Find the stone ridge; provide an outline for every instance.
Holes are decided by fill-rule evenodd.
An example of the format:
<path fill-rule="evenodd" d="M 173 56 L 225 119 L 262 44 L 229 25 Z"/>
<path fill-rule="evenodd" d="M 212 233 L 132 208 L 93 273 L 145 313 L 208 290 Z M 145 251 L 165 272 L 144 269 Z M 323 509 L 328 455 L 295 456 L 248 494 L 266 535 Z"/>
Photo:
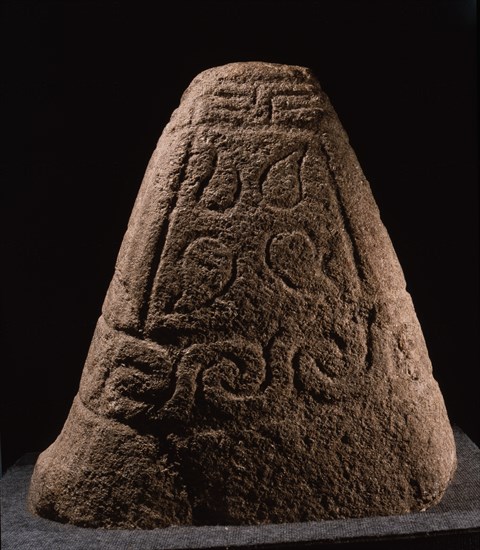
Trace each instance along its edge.
<path fill-rule="evenodd" d="M 440 500 L 456 468 L 455 445 L 441 393 L 433 377 L 427 349 L 400 266 L 366 180 L 330 102 L 307 68 L 261 63 L 237 63 L 204 71 L 193 80 L 157 144 L 139 191 L 83 371 L 79 391 L 60 436 L 39 458 L 30 486 L 29 509 L 46 518 L 90 527 L 147 528 L 194 524 L 257 524 L 396 514 L 425 509 Z"/>

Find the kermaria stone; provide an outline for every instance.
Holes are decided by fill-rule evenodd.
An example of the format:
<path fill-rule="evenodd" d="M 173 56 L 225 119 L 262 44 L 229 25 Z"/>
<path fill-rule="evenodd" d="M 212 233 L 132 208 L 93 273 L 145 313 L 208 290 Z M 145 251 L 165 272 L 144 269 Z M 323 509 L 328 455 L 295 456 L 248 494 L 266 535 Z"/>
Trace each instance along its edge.
<path fill-rule="evenodd" d="M 60 436 L 37 460 L 29 495 L 29 509 L 43 517 L 82 526 L 116 528 L 150 528 L 181 524 L 252 524 L 397 514 L 426 509 L 441 498 L 455 470 L 456 458 L 452 432 L 403 274 L 367 182 L 330 102 L 309 70 L 300 67 L 258 63 L 236 63 L 202 72 L 190 85 L 159 140 L 138 195 L 86 361 L 79 390 Z"/>

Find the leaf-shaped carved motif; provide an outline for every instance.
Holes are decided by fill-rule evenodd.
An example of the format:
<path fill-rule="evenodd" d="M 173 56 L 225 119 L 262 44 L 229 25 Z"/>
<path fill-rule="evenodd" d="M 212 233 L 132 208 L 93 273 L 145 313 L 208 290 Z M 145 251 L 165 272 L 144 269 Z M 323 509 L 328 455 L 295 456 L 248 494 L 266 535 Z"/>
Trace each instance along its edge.
<path fill-rule="evenodd" d="M 304 154 L 304 150 L 297 150 L 276 161 L 265 171 L 260 181 L 261 191 L 265 201 L 271 206 L 278 208 L 292 208 L 301 201 L 303 192 L 300 172 Z"/>
<path fill-rule="evenodd" d="M 240 190 L 240 181 L 237 170 L 233 167 L 228 165 L 224 166 L 217 164 L 216 168 L 213 174 L 205 188 L 202 195 L 201 202 L 209 209 L 222 211 L 233 206 L 238 198 Z"/>
<path fill-rule="evenodd" d="M 192 148 L 188 162 L 187 177 L 193 182 L 197 184 L 196 196 L 197 200 L 200 198 L 206 185 L 211 178 L 217 165 L 217 153 L 214 148 L 203 143 L 196 143 Z"/>
<path fill-rule="evenodd" d="M 203 206 L 211 210 L 222 211 L 233 206 L 239 197 L 241 189 L 241 183 L 238 172 L 234 166 L 215 151 L 209 148 L 208 155 L 204 152 L 199 157 L 203 164 L 207 168 L 199 179 L 196 195 L 197 201 Z"/>

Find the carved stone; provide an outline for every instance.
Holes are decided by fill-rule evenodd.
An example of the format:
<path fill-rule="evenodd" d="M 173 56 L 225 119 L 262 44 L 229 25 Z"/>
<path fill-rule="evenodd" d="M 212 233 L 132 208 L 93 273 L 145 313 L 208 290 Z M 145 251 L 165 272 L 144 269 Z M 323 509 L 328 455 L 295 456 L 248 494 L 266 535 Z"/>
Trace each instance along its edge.
<path fill-rule="evenodd" d="M 148 167 L 127 230 L 84 369 L 79 391 L 60 437 L 38 458 L 29 493 L 30 510 L 46 518 L 91 527 L 151 528 L 179 524 L 251 524 L 396 514 L 425 509 L 440 500 L 455 470 L 456 460 L 453 436 L 403 274 L 367 182 L 329 100 L 306 68 L 260 63 L 237 63 L 205 71 L 194 79 L 162 135 Z"/>

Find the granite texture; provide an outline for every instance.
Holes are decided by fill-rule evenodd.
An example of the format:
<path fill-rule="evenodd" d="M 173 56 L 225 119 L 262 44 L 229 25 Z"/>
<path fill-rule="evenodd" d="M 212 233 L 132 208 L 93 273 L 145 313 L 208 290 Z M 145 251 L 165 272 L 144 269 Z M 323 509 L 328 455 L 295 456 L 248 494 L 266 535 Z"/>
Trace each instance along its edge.
<path fill-rule="evenodd" d="M 114 530 L 85 528 L 51 521 L 32 514 L 27 509 L 26 497 L 36 455 L 28 456 L 9 470 L 1 481 L 2 507 L 1 524 L 2 550 L 129 550 L 133 548 L 145 550 L 166 550 L 222 548 L 269 549 L 321 548 L 327 550 L 347 547 L 352 550 L 461 550 L 477 550 L 480 542 L 480 449 L 458 428 L 453 428 L 458 452 L 458 469 L 441 502 L 425 511 L 394 516 L 340 519 L 327 521 L 246 526 L 188 526 L 146 530 Z"/>
<path fill-rule="evenodd" d="M 146 529 L 171 525 L 260 524 L 399 514 L 423 510 L 439 502 L 455 471 L 455 442 L 438 385 L 434 379 L 423 335 L 398 261 L 367 182 L 329 100 L 307 68 L 262 63 L 237 63 L 205 71 L 194 79 L 162 135 L 148 167 L 136 201 L 70 414 L 58 439 L 38 458 L 29 495 L 30 509 L 44 517 L 81 526 Z"/>

